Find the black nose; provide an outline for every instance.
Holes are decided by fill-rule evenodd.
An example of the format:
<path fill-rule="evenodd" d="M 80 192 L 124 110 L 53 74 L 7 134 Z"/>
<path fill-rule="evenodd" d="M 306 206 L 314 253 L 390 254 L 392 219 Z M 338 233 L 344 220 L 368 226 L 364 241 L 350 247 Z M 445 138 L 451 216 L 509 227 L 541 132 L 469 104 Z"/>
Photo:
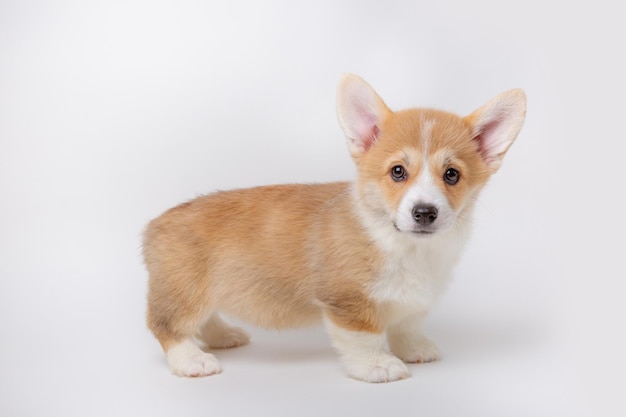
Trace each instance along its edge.
<path fill-rule="evenodd" d="M 417 205 L 412 209 L 412 214 L 415 221 L 419 224 L 424 226 L 432 224 L 437 218 L 438 212 L 437 208 L 431 205 Z"/>

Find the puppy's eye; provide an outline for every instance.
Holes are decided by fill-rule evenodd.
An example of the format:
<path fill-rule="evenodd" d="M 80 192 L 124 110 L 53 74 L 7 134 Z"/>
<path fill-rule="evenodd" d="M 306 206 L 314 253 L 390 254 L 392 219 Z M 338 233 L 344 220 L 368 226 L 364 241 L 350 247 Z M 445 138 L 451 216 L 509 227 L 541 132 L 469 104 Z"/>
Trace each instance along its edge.
<path fill-rule="evenodd" d="M 395 165 L 397 166 L 392 167 L 391 172 L 390 171 L 391 176 L 394 181 L 398 182 L 402 181 L 406 179 L 407 175 L 406 171 L 404 167 L 400 165 Z"/>
<path fill-rule="evenodd" d="M 459 181 L 460 177 L 460 172 L 457 170 L 453 168 L 448 168 L 450 169 L 447 169 L 444 175 L 444 180 L 447 184 L 451 185 L 454 185 Z"/>

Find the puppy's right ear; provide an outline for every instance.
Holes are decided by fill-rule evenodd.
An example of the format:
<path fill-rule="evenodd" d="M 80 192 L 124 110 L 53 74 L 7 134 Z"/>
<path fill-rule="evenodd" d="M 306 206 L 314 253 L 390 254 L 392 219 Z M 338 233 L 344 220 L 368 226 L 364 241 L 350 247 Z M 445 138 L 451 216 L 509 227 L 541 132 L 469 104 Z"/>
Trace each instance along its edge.
<path fill-rule="evenodd" d="M 337 112 L 340 125 L 347 139 L 350 152 L 353 157 L 357 158 L 366 152 L 377 140 L 383 122 L 391 111 L 368 83 L 358 76 L 351 74 L 345 74 L 340 81 L 337 93 Z"/>

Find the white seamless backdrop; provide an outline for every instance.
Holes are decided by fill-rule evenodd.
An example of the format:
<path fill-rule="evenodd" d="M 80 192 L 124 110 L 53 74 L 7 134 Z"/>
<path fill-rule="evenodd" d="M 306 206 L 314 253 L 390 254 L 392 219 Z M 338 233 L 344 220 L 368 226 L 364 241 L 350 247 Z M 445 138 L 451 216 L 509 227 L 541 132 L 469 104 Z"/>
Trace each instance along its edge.
<path fill-rule="evenodd" d="M 622 176 L 624 98 L 623 27 L 617 8 L 604 0 L 589 5 L 554 1 L 325 1 L 125 1 L 0 1 L 0 416 L 22 416 L 263 415 L 583 416 L 624 416 L 624 211 Z M 217 353 L 225 371 L 219 376 L 191 380 L 170 375 L 157 342 L 144 327 L 146 274 L 140 259 L 140 233 L 148 221 L 175 204 L 213 190 L 288 182 L 320 182 L 353 179 L 354 169 L 335 117 L 335 87 L 343 72 L 354 72 L 367 79 L 393 109 L 422 105 L 467 114 L 501 91 L 517 86 L 526 89 L 529 111 L 524 129 L 480 199 L 474 235 L 447 293 L 427 322 L 428 332 L 444 354 L 441 362 L 411 366 L 413 378 L 391 384 L 369 385 L 345 377 L 328 339 L 321 328 L 278 332 L 253 329 L 252 345 Z"/>

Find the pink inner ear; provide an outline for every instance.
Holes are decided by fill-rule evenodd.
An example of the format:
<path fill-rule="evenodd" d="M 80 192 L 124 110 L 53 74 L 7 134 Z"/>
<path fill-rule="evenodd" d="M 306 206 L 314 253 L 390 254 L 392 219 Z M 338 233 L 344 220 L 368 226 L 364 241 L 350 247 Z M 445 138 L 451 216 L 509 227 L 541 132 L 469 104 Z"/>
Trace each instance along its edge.
<path fill-rule="evenodd" d="M 493 162 L 501 152 L 498 149 L 497 134 L 496 132 L 499 126 L 499 121 L 493 121 L 484 125 L 474 140 L 478 141 L 479 151 L 483 159 L 488 163 Z"/>
<path fill-rule="evenodd" d="M 376 142 L 378 135 L 380 131 L 377 125 L 373 125 L 370 130 L 369 134 L 362 142 L 364 150 L 365 151 L 369 150 L 374 143 Z"/>
<path fill-rule="evenodd" d="M 376 116 L 365 111 L 360 111 L 360 125 L 358 129 L 358 139 L 364 151 L 367 151 L 376 141 L 378 137 L 380 130 L 376 123 L 378 121 Z"/>
<path fill-rule="evenodd" d="M 490 163 L 490 159 L 488 155 L 488 153 L 484 146 L 484 142 L 480 134 L 478 136 L 474 137 L 474 141 L 476 142 L 478 147 L 478 151 L 484 161 L 488 164 Z"/>

